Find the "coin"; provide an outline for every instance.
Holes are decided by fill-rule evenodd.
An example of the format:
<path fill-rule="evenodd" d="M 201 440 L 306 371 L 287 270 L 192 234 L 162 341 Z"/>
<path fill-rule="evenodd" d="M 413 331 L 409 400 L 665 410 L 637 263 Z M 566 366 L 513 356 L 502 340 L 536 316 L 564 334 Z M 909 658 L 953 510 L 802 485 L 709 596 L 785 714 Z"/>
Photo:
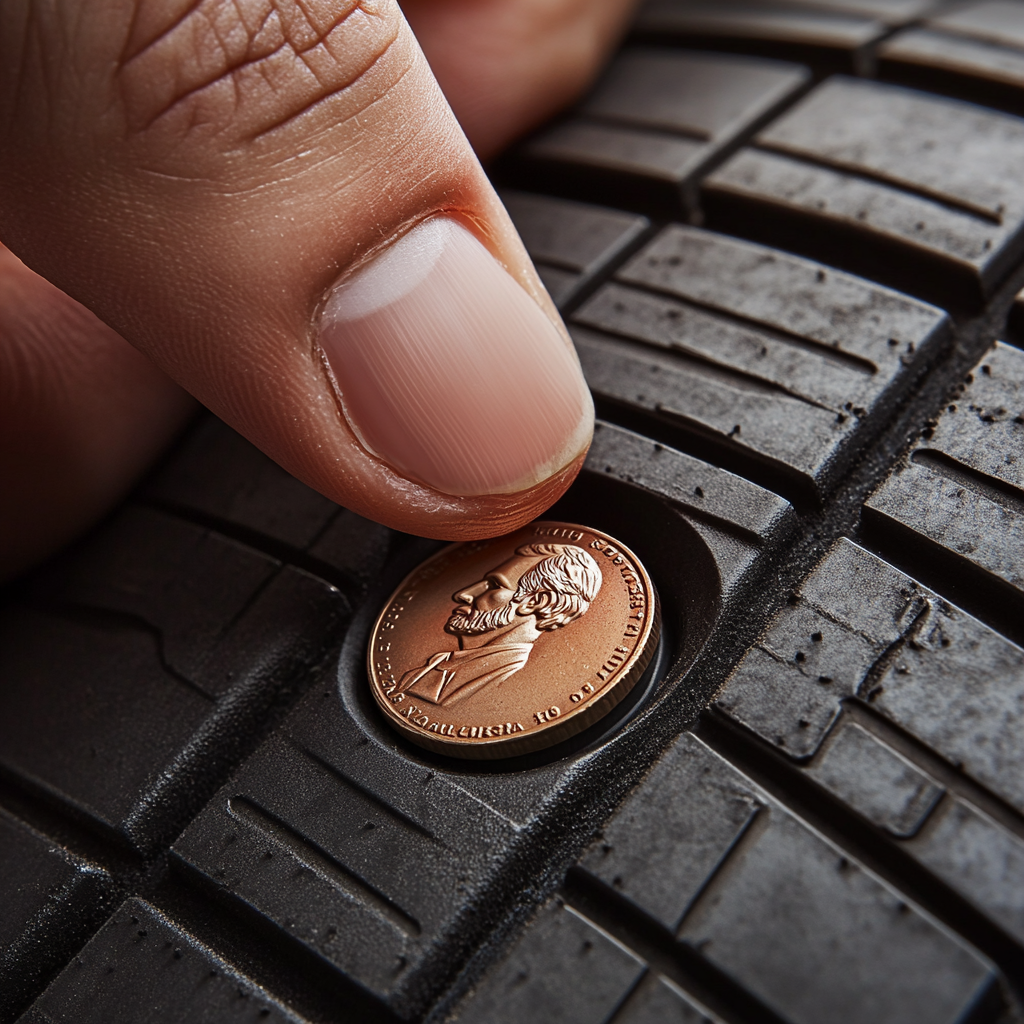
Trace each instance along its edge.
<path fill-rule="evenodd" d="M 625 545 L 600 531 L 573 524 L 540 520 L 508 536 L 492 540 L 451 545 L 415 569 L 394 592 L 374 624 L 366 656 L 371 689 L 388 722 L 415 744 L 445 755 L 473 759 L 499 759 L 543 749 L 576 735 L 603 717 L 627 695 L 648 666 L 658 642 L 660 622 L 657 594 L 643 565 Z"/>

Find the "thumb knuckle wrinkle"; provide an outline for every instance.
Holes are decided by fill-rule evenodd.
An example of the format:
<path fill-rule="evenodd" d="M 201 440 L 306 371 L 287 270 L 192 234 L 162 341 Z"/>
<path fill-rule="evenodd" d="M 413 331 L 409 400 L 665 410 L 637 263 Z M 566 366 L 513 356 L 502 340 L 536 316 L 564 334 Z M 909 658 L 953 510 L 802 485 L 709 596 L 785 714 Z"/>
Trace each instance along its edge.
<path fill-rule="evenodd" d="M 329 99 L 350 91 L 393 46 L 402 21 L 394 0 L 180 0 L 177 5 L 161 0 L 137 0 L 134 22 L 116 75 L 130 131 L 135 134 L 159 132 L 179 137 L 195 134 L 226 135 L 231 143 L 256 138 L 285 125 Z M 351 97 L 353 112 L 373 101 L 373 97 Z"/>

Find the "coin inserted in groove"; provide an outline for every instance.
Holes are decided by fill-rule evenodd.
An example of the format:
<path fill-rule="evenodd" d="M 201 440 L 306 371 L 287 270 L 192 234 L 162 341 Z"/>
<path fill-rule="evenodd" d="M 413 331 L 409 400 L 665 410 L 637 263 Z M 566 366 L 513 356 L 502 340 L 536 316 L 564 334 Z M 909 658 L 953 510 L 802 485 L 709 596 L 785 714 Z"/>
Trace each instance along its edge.
<path fill-rule="evenodd" d="M 629 693 L 653 657 L 660 631 L 658 598 L 645 568 L 626 546 L 601 531 L 569 523 L 540 521 L 499 539 L 451 545 L 415 569 L 397 588 L 375 622 L 368 649 L 368 673 L 373 694 L 389 722 L 415 744 L 446 755 L 474 759 L 507 758 L 549 747 L 581 732 L 607 714 Z"/>

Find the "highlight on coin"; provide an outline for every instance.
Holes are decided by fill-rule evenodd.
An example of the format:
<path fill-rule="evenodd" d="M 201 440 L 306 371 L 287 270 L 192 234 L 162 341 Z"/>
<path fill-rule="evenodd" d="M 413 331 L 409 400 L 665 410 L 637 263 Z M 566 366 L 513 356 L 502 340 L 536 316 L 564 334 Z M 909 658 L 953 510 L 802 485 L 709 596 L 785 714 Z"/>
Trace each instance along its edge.
<path fill-rule="evenodd" d="M 628 695 L 651 661 L 659 639 L 660 613 L 656 591 L 643 565 L 625 545 L 601 531 L 573 524 L 540 520 L 508 536 L 486 541 L 450 545 L 409 574 L 388 600 L 372 629 L 366 657 L 371 690 L 389 723 L 416 744 L 442 754 L 470 759 L 502 759 L 558 745 L 600 720 Z"/>

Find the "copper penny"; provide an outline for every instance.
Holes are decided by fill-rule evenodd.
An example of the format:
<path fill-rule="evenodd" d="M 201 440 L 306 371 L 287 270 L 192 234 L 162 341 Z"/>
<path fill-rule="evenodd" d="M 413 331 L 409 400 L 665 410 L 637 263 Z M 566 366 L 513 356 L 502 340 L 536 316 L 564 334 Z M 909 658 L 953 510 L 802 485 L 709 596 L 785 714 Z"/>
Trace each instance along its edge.
<path fill-rule="evenodd" d="M 633 553 L 617 540 L 597 530 L 572 524 L 540 520 L 504 538 L 449 546 L 414 570 L 394 592 L 375 623 L 368 649 L 368 673 L 373 694 L 390 723 L 413 742 L 434 751 L 462 758 L 491 759 L 515 756 L 554 745 L 578 733 L 604 716 L 629 693 L 651 660 L 661 631 L 657 596 L 647 572 Z"/>

